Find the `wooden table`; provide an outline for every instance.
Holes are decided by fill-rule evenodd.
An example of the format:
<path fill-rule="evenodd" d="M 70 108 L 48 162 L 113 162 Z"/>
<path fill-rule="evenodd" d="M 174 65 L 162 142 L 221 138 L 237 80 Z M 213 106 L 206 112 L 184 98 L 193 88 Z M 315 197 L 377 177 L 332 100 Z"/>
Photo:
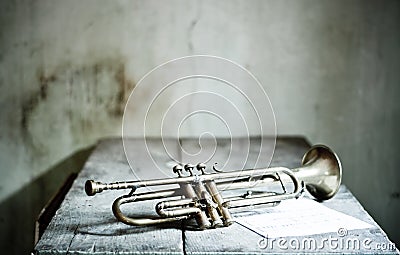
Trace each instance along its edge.
<path fill-rule="evenodd" d="M 348 231 L 346 238 L 356 238 L 361 241 L 368 240 L 368 248 L 363 245 L 357 249 L 342 247 L 330 248 L 328 244 L 322 248 L 305 250 L 283 249 L 276 246 L 272 249 L 266 249 L 260 246 L 261 236 L 237 224 L 224 228 L 210 229 L 203 231 L 190 230 L 184 227 L 182 222 L 165 227 L 135 227 L 122 224 L 115 219 L 111 210 L 112 203 L 117 197 L 130 192 L 128 190 L 112 191 L 107 191 L 89 198 L 84 191 L 84 184 L 87 179 L 92 179 L 105 182 L 132 180 L 133 176 L 124 154 L 121 139 L 107 139 L 100 142 L 81 171 L 43 235 L 35 247 L 35 254 L 152 254 L 156 253 L 169 254 L 255 254 L 271 252 L 276 253 L 325 253 L 329 252 L 342 253 L 398 253 L 384 232 L 363 208 L 346 187 L 342 185 L 339 192 L 334 198 L 323 203 L 328 207 L 359 219 L 374 226 L 374 228 Z M 302 155 L 308 150 L 309 144 L 302 137 L 282 137 L 277 139 L 275 152 L 271 166 L 285 166 L 290 168 L 299 166 Z M 235 148 L 230 148 L 229 140 L 219 138 L 217 151 L 210 162 L 217 162 L 231 149 L 232 165 L 235 165 L 235 155 L 243 154 L 242 147 L 236 144 L 244 143 L 245 139 L 235 139 Z M 171 160 L 164 151 L 161 140 L 157 139 L 150 139 L 153 157 L 158 161 L 164 161 L 166 169 L 171 167 Z M 185 149 L 199 149 L 198 139 L 183 139 L 179 141 L 173 140 L 165 140 L 174 150 L 175 155 L 179 155 L 180 148 L 179 143 Z M 126 206 L 128 212 L 154 212 L 154 201 L 141 202 L 132 207 Z M 138 151 L 135 166 L 143 171 L 152 166 L 151 162 L 143 162 L 143 151 Z M 258 151 L 259 143 L 252 143 L 249 158 Z M 307 237 L 319 240 L 328 237 L 327 233 Z M 133 139 L 128 141 L 134 146 L 137 140 Z M 180 162 L 189 162 L 183 155 Z M 207 150 L 207 141 L 202 148 Z M 257 137 L 251 140 L 256 141 Z"/>

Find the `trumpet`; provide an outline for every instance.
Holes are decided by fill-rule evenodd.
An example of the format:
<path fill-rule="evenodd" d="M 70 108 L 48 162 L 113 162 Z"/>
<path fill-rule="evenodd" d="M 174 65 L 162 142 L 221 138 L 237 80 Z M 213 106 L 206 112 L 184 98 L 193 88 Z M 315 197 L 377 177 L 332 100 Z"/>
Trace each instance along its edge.
<path fill-rule="evenodd" d="M 312 196 L 320 201 L 332 198 L 337 192 L 340 186 L 342 175 L 342 167 L 338 156 L 329 148 L 323 145 L 315 145 L 308 150 L 303 157 L 301 167 L 292 169 L 284 167 L 276 167 L 242 170 L 226 172 L 219 171 L 214 168 L 215 173 L 206 173 L 206 164 L 200 163 L 196 166 L 190 164 L 173 166 L 173 171 L 178 177 L 170 178 L 136 181 L 118 182 L 108 184 L 87 180 L 85 184 L 85 191 L 87 195 L 92 196 L 105 190 L 131 189 L 130 193 L 117 198 L 112 205 L 113 214 L 118 220 L 128 225 L 143 226 L 159 224 L 191 219 L 195 219 L 197 226 L 201 229 L 229 226 L 235 221 L 230 210 L 236 208 L 241 209 L 251 206 L 275 205 L 284 200 L 298 198 L 304 193 L 304 186 Z M 158 217 L 130 217 L 122 213 L 120 205 L 148 200 L 164 200 L 157 203 L 154 210 L 158 213 Z M 249 189 L 262 186 L 268 188 L 273 182 L 282 185 L 282 192 L 276 192 L 266 191 L 253 194 Z M 224 196 L 222 192 L 231 190 L 247 189 L 245 195 Z M 161 190 L 136 193 L 139 188 L 157 186 Z M 168 185 L 180 186 L 175 188 L 161 188 Z M 288 192 L 288 186 L 292 188 Z"/>

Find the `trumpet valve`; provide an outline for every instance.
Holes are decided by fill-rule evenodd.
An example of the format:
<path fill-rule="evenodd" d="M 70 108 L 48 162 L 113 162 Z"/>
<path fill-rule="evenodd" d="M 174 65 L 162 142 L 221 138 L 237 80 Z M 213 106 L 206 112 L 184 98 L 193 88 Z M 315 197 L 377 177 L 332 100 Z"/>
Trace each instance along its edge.
<path fill-rule="evenodd" d="M 173 168 L 173 172 L 175 173 L 180 177 L 181 177 L 182 171 L 183 170 L 182 166 L 178 164 L 179 165 L 175 165 Z"/>
<path fill-rule="evenodd" d="M 185 165 L 184 168 L 188 173 L 189 171 L 190 176 L 193 176 L 193 173 L 194 165 L 193 165 L 189 163 Z"/>
<path fill-rule="evenodd" d="M 203 163 L 198 163 L 196 167 L 199 172 L 200 170 L 201 174 L 205 174 L 204 169 L 205 171 L 206 165 Z"/>

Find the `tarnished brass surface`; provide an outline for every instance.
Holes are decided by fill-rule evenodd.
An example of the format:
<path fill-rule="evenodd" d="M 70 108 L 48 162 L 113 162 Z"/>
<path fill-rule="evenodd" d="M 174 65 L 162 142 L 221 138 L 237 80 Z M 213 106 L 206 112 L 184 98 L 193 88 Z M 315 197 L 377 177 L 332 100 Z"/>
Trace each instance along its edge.
<path fill-rule="evenodd" d="M 109 183 L 107 184 L 90 180 L 86 181 L 85 188 L 87 195 L 92 196 L 105 190 L 118 189 L 131 189 L 130 193 L 115 200 L 112 207 L 115 217 L 123 223 L 131 225 L 152 225 L 194 218 L 201 229 L 225 226 L 231 225 L 234 221 L 229 208 L 241 208 L 251 206 L 278 204 L 280 201 L 299 197 L 306 187 L 309 193 L 319 200 L 327 200 L 334 196 L 337 192 L 341 183 L 342 169 L 340 161 L 336 154 L 329 148 L 323 145 L 315 145 L 303 156 L 302 167 L 293 169 L 278 167 L 242 170 L 226 172 L 206 173 L 204 163 L 199 163 L 196 167 L 188 163 L 183 167 L 178 165 L 173 168 L 173 172 L 177 174 L 177 178 L 156 179 L 152 180 Z M 123 204 L 155 199 L 167 199 L 157 203 L 155 209 L 159 217 L 151 218 L 135 218 L 124 215 L 119 208 Z M 261 192 L 253 195 L 250 190 L 244 195 L 223 197 L 221 191 L 227 190 L 246 189 L 257 187 L 268 187 L 274 183 L 281 183 L 283 192 Z M 171 185 L 176 184 L 178 188 L 140 193 L 135 193 L 137 189 L 145 187 Z M 187 172 L 186 177 L 183 173 L 183 169 Z M 292 186 L 292 191 L 286 191 Z"/>

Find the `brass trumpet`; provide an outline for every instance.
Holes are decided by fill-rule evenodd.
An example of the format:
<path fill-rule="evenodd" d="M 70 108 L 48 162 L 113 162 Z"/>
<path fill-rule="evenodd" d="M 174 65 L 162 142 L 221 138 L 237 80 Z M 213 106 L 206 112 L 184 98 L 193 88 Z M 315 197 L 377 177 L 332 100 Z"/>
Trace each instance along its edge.
<path fill-rule="evenodd" d="M 201 163 L 196 166 L 197 173 L 194 165 L 188 164 L 183 167 L 178 165 L 173 168 L 173 172 L 177 174 L 177 178 L 170 178 L 139 181 L 118 182 L 106 184 L 89 180 L 84 184 L 87 195 L 92 196 L 105 190 L 114 189 L 131 189 L 130 193 L 116 199 L 113 204 L 112 209 L 116 218 L 125 224 L 142 226 L 158 224 L 195 218 L 199 229 L 227 226 L 231 225 L 234 221 L 230 211 L 231 208 L 241 208 L 249 206 L 268 205 L 276 204 L 283 200 L 299 197 L 304 192 L 304 185 L 310 194 L 320 201 L 329 199 L 336 194 L 340 186 L 342 174 L 342 169 L 340 161 L 336 154 L 328 147 L 321 145 L 315 145 L 303 156 L 301 168 L 290 169 L 283 167 L 276 167 L 212 173 L 205 173 L 206 165 Z M 144 218 L 135 218 L 124 215 L 119 207 L 124 204 L 157 199 L 166 199 L 170 199 L 156 203 L 155 210 L 160 217 Z M 223 197 L 221 192 L 226 190 L 247 189 L 269 184 L 279 181 L 284 192 L 262 192 L 253 195 L 249 190 L 245 195 Z M 176 188 L 140 193 L 135 193 L 137 189 L 152 186 L 173 185 L 180 185 Z M 291 193 L 286 190 L 288 185 L 293 186 Z M 183 175 L 183 169 L 188 173 Z M 290 178 L 281 178 L 285 176 Z"/>

